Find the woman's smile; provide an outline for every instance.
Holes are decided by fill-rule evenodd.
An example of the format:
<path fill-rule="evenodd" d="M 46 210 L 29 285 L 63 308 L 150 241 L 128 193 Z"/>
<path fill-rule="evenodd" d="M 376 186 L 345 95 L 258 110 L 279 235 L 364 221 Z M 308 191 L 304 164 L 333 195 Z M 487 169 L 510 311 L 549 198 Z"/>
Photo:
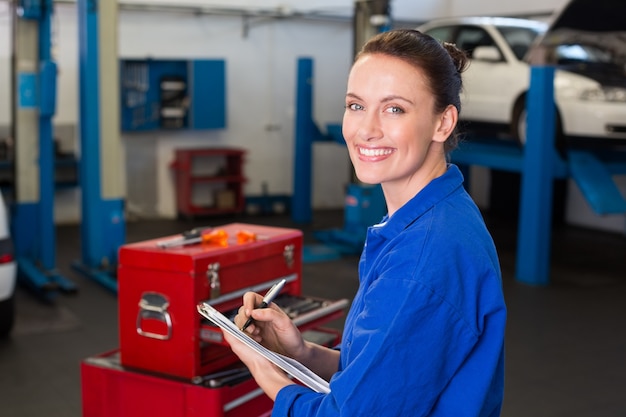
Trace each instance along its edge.
<path fill-rule="evenodd" d="M 357 146 L 358 152 L 362 160 L 381 160 L 386 158 L 390 155 L 395 152 L 395 148 L 385 147 L 369 147 Z"/>

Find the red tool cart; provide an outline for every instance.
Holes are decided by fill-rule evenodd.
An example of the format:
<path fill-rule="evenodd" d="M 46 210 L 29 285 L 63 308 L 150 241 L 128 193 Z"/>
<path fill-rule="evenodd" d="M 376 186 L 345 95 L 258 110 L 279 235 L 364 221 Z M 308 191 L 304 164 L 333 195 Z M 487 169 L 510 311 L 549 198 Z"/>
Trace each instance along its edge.
<path fill-rule="evenodd" d="M 275 300 L 292 318 L 307 338 L 331 346 L 340 340 L 338 332 L 322 328 L 323 324 L 342 316 L 348 300 L 329 301 L 301 295 L 302 267 L 302 234 L 299 230 L 237 223 L 211 228 L 203 228 L 173 236 L 125 245 L 120 248 L 118 274 L 120 350 L 88 358 L 82 363 L 83 417 L 135 417 L 161 415 L 188 417 L 197 415 L 212 416 L 262 416 L 270 412 L 272 403 L 260 390 L 245 368 L 223 340 L 221 331 L 198 313 L 196 306 L 202 302 L 207 302 L 227 316 L 234 316 L 246 291 L 265 292 L 277 281 L 285 279 L 286 285 Z"/>
<path fill-rule="evenodd" d="M 179 216 L 188 217 L 243 212 L 245 203 L 243 189 L 246 179 L 244 175 L 244 167 L 245 151 L 240 149 L 218 148 L 202 148 L 200 149 L 180 149 L 175 151 L 175 158 L 171 166 L 174 171 L 175 177 L 177 210 Z"/>
<path fill-rule="evenodd" d="M 118 351 L 87 358 L 81 365 L 83 413 L 83 417 L 154 417 L 158 416 L 177 417 L 210 417 L 219 416 L 236 417 L 267 416 L 271 414 L 272 402 L 251 378 L 234 385 L 228 384 L 215 388 L 207 387 L 202 384 L 145 372 L 138 372 L 121 366 Z"/>

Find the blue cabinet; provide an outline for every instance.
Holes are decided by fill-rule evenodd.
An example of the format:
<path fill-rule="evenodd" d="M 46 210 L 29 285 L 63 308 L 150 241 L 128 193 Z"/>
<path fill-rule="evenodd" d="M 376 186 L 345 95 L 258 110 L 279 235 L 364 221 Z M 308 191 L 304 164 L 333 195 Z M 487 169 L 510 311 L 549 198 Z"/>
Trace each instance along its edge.
<path fill-rule="evenodd" d="M 226 127 L 226 65 L 224 60 L 165 60 L 125 59 L 120 62 L 121 112 L 121 131 L 147 131 L 161 129 L 217 129 Z"/>

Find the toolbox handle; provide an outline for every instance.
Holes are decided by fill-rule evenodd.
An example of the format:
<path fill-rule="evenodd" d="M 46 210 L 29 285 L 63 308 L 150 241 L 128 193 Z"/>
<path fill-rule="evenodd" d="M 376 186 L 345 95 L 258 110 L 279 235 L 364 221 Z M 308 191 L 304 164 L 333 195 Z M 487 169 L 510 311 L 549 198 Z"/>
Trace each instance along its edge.
<path fill-rule="evenodd" d="M 296 317 L 291 320 L 296 326 L 300 326 L 306 324 L 347 307 L 349 305 L 349 301 L 346 299 L 340 299 L 308 313 L 305 313 Z"/>
<path fill-rule="evenodd" d="M 265 393 L 261 388 L 258 388 L 252 391 L 251 391 L 246 394 L 241 396 L 230 402 L 225 404 L 223 408 L 224 412 L 226 413 L 237 407 L 238 407 Z"/>
<path fill-rule="evenodd" d="M 142 336 L 159 340 L 169 340 L 172 335 L 172 323 L 171 316 L 167 310 L 169 306 L 169 302 L 165 296 L 161 294 L 153 292 L 144 292 L 138 305 L 139 305 L 139 309 L 136 321 L 136 330 L 139 335 Z M 153 320 L 165 323 L 168 331 L 164 334 L 147 331 L 142 328 L 144 320 Z"/>

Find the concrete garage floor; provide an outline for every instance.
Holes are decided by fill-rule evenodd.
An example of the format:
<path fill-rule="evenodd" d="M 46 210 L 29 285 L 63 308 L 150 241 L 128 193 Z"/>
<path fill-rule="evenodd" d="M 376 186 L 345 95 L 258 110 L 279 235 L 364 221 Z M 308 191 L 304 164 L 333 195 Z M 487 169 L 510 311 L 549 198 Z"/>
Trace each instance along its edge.
<path fill-rule="evenodd" d="M 507 338 L 506 395 L 502 417 L 553 417 L 626 416 L 626 332 L 623 327 L 626 316 L 626 236 L 560 225 L 553 232 L 551 284 L 546 287 L 534 287 L 519 283 L 514 278 L 516 235 L 516 221 L 486 217 L 500 253 L 509 315 Z M 12 338 L 0 341 L 0 415 L 4 417 L 81 417 L 80 361 L 88 357 L 116 349 L 118 345 L 116 295 L 71 269 L 71 261 L 80 258 L 80 229 L 76 226 L 60 226 L 57 231 L 57 264 L 62 273 L 79 285 L 78 294 L 59 296 L 53 304 L 42 303 L 23 288 L 17 292 L 17 322 Z M 304 264 L 303 285 L 306 294 L 330 298 L 352 298 L 357 286 L 357 256 L 349 256 L 333 261 Z M 175 234 L 195 226 L 225 224 L 234 221 L 290 227 L 295 227 L 288 216 L 238 217 L 187 221 L 140 221 L 127 223 L 127 241 L 132 242 Z M 344 214 L 340 211 L 314 212 L 314 222 L 304 228 L 306 243 L 315 243 L 311 231 L 342 227 Z"/>

